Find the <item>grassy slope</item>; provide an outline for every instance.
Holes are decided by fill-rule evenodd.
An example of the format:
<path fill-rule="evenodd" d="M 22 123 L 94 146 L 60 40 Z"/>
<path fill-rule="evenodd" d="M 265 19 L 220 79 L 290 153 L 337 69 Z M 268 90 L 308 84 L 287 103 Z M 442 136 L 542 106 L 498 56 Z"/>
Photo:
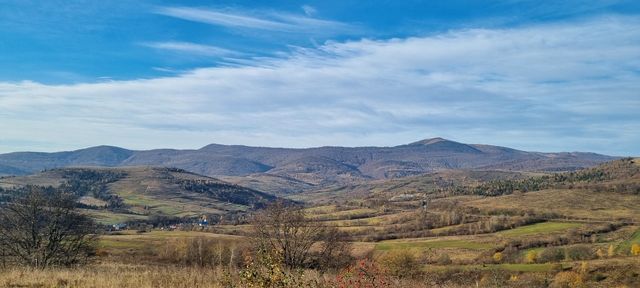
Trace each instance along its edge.
<path fill-rule="evenodd" d="M 181 186 L 180 181 L 196 180 L 214 183 L 228 184 L 216 179 L 182 171 L 162 168 L 142 167 L 130 167 L 126 168 L 80 168 L 56 169 L 29 176 L 4 178 L 0 179 L 0 187 L 10 187 L 30 184 L 58 186 L 65 181 L 65 173 L 74 169 L 86 169 L 99 171 L 108 170 L 123 172 L 126 176 L 114 182 L 107 184 L 107 189 L 110 194 L 116 195 L 123 199 L 126 211 L 115 212 L 105 209 L 83 209 L 84 212 L 92 216 L 101 223 L 112 224 L 132 220 L 146 219 L 153 215 L 163 215 L 183 217 L 193 217 L 205 214 L 221 214 L 238 211 L 245 211 L 250 207 L 217 198 L 220 195 L 213 195 L 206 193 L 200 193 L 188 190 Z M 219 189 L 227 189 L 220 193 L 251 201 L 259 201 L 260 197 L 273 197 L 263 193 L 238 186 L 227 185 Z M 83 197 L 81 202 L 102 207 L 105 202 L 91 197 Z"/>
<path fill-rule="evenodd" d="M 614 193 L 600 193 L 583 190 L 554 189 L 535 192 L 531 192 L 520 195 L 511 195 L 496 197 L 488 197 L 483 199 L 468 201 L 465 205 L 479 208 L 483 210 L 508 209 L 528 209 L 542 213 L 552 212 L 564 216 L 584 219 L 599 220 L 613 220 L 622 218 L 640 221 L 640 197 L 635 195 Z"/>

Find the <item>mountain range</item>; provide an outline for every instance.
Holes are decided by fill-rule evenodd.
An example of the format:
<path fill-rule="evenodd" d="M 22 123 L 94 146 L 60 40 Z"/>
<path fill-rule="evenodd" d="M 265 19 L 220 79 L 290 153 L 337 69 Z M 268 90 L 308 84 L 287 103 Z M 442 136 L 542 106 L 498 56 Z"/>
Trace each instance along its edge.
<path fill-rule="evenodd" d="M 298 149 L 290 148 L 276 148 L 213 144 L 194 150 L 159 149 L 138 151 L 110 146 L 99 146 L 73 151 L 49 153 L 35 152 L 19 152 L 0 154 L 0 175 L 29 175 L 43 170 L 64 167 L 85 167 L 90 166 L 111 167 L 151 166 L 158 167 L 173 167 L 207 176 L 217 177 L 229 182 L 269 192 L 295 192 L 317 187 L 379 179 L 396 178 L 453 169 L 520 171 L 569 171 L 592 166 L 615 159 L 615 157 L 592 153 L 574 152 L 551 153 L 529 152 L 497 146 L 461 143 L 441 138 L 431 138 L 408 144 L 391 147 L 323 147 Z"/>

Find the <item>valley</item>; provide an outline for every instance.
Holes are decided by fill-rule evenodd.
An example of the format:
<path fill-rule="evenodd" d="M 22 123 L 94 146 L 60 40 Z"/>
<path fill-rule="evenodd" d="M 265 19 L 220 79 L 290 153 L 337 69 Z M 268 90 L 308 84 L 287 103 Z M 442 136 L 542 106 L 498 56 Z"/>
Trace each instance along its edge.
<path fill-rule="evenodd" d="M 120 263 L 124 265 L 142 265 L 148 269 L 161 265 L 174 265 L 177 258 L 164 255 L 175 245 L 212 245 L 229 253 L 226 260 L 211 257 L 212 265 L 242 266 L 241 256 L 253 234 L 252 214 L 277 201 L 300 207 L 310 223 L 337 229 L 350 245 L 350 255 L 355 259 L 371 259 L 386 269 L 388 275 L 406 287 L 421 287 L 425 280 L 436 286 L 464 287 L 488 282 L 517 287 L 559 282 L 565 276 L 593 287 L 608 287 L 622 283 L 640 283 L 640 279 L 632 270 L 640 264 L 631 247 L 640 243 L 640 159 L 625 158 L 579 169 L 572 168 L 565 172 L 550 171 L 540 166 L 535 169 L 462 169 L 448 166 L 428 173 L 396 175 L 354 172 L 343 172 L 344 163 L 320 164 L 317 158 L 301 158 L 262 174 L 228 175 L 217 178 L 200 175 L 183 169 L 145 166 L 54 168 L 24 176 L 7 176 L 0 178 L 1 196 L 8 201 L 22 188 L 31 185 L 48 186 L 77 195 L 79 210 L 99 222 L 105 229 L 98 242 L 98 263 Z M 453 146 L 462 153 L 480 153 L 470 146 Z M 338 176 L 323 180 L 318 171 Z M 402 266 L 398 259 L 414 263 L 412 268 Z M 332 281 L 317 275 L 314 281 Z M 568 165 L 563 167 L 577 167 L 586 163 Z M 284 186 L 292 187 L 288 190 L 278 190 Z M 621 273 L 611 274 L 617 268 Z"/>

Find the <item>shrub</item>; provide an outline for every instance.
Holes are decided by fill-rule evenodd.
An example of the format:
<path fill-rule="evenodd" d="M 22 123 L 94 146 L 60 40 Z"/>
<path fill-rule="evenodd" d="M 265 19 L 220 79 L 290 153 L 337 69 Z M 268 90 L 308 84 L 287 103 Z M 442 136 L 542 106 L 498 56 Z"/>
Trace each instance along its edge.
<path fill-rule="evenodd" d="M 358 261 L 358 263 L 350 266 L 339 273 L 336 278 L 336 287 L 343 288 L 354 288 L 377 287 L 383 288 L 386 287 L 391 287 L 391 281 L 386 276 L 383 270 L 378 267 L 375 263 L 367 259 Z"/>
<path fill-rule="evenodd" d="M 505 287 L 510 278 L 509 274 L 503 271 L 495 269 L 484 273 L 484 274 L 480 280 L 479 283 L 481 287 Z"/>
<path fill-rule="evenodd" d="M 549 247 L 541 251 L 540 256 L 539 254 L 538 262 L 543 263 L 555 262 L 562 261 L 565 257 L 565 253 L 563 249 L 562 248 L 554 247 Z"/>
<path fill-rule="evenodd" d="M 440 255 L 437 260 L 436 259 L 437 264 L 442 265 L 450 265 L 452 262 L 448 254 L 444 253 Z"/>
<path fill-rule="evenodd" d="M 596 258 L 594 253 L 590 247 L 586 245 L 576 245 L 574 246 L 568 247 L 566 250 L 566 258 L 570 260 L 587 260 Z"/>
<path fill-rule="evenodd" d="M 549 287 L 554 288 L 574 288 L 583 287 L 584 283 L 582 277 L 578 273 L 571 271 L 564 271 L 566 272 L 561 272 L 556 275 L 553 280 Z"/>
<path fill-rule="evenodd" d="M 380 262 L 387 270 L 390 275 L 401 278 L 414 278 L 422 273 L 421 266 L 415 258 L 413 254 L 407 251 L 401 251 L 397 252 L 395 251 L 386 254 L 380 258 Z"/>
<path fill-rule="evenodd" d="M 241 267 L 242 259 L 239 254 L 243 249 L 237 244 L 222 240 L 203 237 L 196 237 L 194 238 L 188 238 L 176 239 L 169 241 L 162 245 L 155 251 L 155 255 L 162 261 L 170 263 L 188 266 L 208 267 L 213 266 Z"/>
<path fill-rule="evenodd" d="M 283 261 L 280 259 L 283 257 L 273 253 L 266 253 L 263 251 L 259 251 L 256 258 L 248 258 L 246 267 L 240 272 L 241 281 L 243 285 L 242 287 L 272 287 L 285 288 L 304 287 L 303 282 L 303 276 L 302 271 L 298 270 L 298 271 L 289 269 L 285 266 Z"/>
<path fill-rule="evenodd" d="M 511 263 L 520 262 L 521 260 L 520 252 L 517 247 L 512 246 L 508 246 L 501 252 L 502 256 L 502 262 L 507 263 Z"/>

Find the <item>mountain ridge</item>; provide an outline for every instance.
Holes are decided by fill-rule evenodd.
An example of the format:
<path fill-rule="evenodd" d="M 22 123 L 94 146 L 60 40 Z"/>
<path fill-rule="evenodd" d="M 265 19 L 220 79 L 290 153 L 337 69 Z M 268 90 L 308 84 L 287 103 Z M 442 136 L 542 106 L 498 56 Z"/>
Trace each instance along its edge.
<path fill-rule="evenodd" d="M 386 179 L 403 177 L 450 169 L 485 169 L 515 171 L 566 171 L 589 167 L 618 158 L 610 156 L 585 152 L 564 152 L 550 153 L 522 151 L 506 147 L 481 144 L 466 144 L 437 137 L 426 139 L 403 145 L 388 147 L 347 147 L 331 146 L 307 148 L 290 148 L 256 147 L 240 145 L 209 144 L 199 149 L 169 149 L 131 150 L 113 146 L 97 146 L 79 150 L 49 153 L 37 152 L 19 152 L 0 154 L 0 175 L 23 175 L 35 173 L 47 169 L 80 166 L 118 167 L 141 166 L 173 167 L 212 177 L 223 176 L 236 177 L 241 185 L 242 177 L 252 176 L 252 181 L 266 181 L 274 177 L 262 177 L 258 175 L 283 177 L 278 180 L 290 179 L 307 183 L 299 187 L 311 187 L 350 183 L 356 183 L 373 179 Z"/>

